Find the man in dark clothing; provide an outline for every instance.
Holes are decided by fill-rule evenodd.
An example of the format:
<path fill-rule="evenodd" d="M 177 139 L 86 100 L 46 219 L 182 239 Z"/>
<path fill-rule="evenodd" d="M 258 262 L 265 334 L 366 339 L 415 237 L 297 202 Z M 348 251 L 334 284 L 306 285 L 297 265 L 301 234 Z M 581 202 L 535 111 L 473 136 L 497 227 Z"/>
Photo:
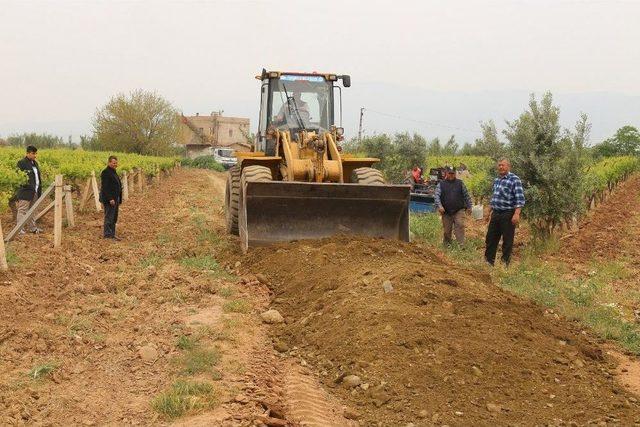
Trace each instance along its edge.
<path fill-rule="evenodd" d="M 17 168 L 21 171 L 25 171 L 28 179 L 27 182 L 18 189 L 14 197 L 15 205 L 14 209 L 17 223 L 24 218 L 31 207 L 40 196 L 42 191 L 42 179 L 38 163 L 36 160 L 37 154 L 37 148 L 33 146 L 28 146 L 26 150 L 26 156 L 17 162 Z M 25 225 L 32 233 L 40 233 L 42 230 L 38 227 L 33 216 Z M 25 228 L 23 227 L 19 234 L 25 234 Z"/>
<path fill-rule="evenodd" d="M 525 204 L 524 190 L 520 178 L 514 174 L 510 172 L 511 165 L 508 159 L 501 159 L 497 167 L 499 176 L 494 180 L 492 197 L 490 203 L 490 220 L 486 236 L 485 259 L 489 265 L 494 265 L 499 242 L 502 237 L 502 261 L 509 266 L 516 227 L 520 220 L 520 213 Z"/>
<path fill-rule="evenodd" d="M 122 201 L 122 185 L 116 170 L 118 165 L 118 159 L 114 156 L 110 156 L 108 160 L 108 164 L 101 174 L 101 183 L 100 200 L 103 205 L 104 211 L 104 238 L 111 238 L 117 240 L 121 240 L 115 234 L 118 216 L 119 206 Z"/>
<path fill-rule="evenodd" d="M 445 179 L 440 181 L 437 186 L 435 194 L 435 204 L 438 211 L 442 215 L 442 219 L 444 234 L 444 244 L 449 245 L 452 241 L 451 237 L 453 229 L 457 242 L 461 245 L 464 245 L 465 232 L 464 234 L 465 211 L 470 211 L 472 207 L 472 202 L 464 182 L 456 177 L 456 169 L 448 165 L 445 169 Z"/>

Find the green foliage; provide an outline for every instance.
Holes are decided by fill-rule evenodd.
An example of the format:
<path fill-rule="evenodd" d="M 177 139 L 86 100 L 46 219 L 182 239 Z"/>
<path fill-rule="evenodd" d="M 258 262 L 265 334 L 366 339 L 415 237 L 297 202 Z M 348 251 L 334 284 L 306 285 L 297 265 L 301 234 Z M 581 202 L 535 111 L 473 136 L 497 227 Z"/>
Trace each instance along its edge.
<path fill-rule="evenodd" d="M 233 300 L 227 301 L 223 304 L 223 312 L 240 313 L 245 313 L 249 312 L 250 308 L 251 308 L 248 302 L 242 299 Z"/>
<path fill-rule="evenodd" d="M 184 368 L 184 373 L 191 375 L 211 371 L 214 366 L 220 361 L 220 354 L 215 350 L 195 347 L 189 350 L 185 355 L 183 360 Z"/>
<path fill-rule="evenodd" d="M 134 168 L 141 169 L 148 175 L 155 175 L 161 170 L 167 170 L 175 166 L 178 162 L 177 157 L 158 157 L 124 153 L 87 151 L 80 149 L 73 150 L 69 149 L 44 149 L 38 151 L 38 159 L 43 179 L 43 187 L 48 185 L 53 181 L 55 174 L 62 174 L 66 180 L 76 180 L 85 179 L 90 176 L 93 170 L 98 174 L 106 165 L 107 160 L 110 155 L 116 155 L 119 160 L 118 172 L 131 172 Z M 8 205 L 8 201 L 13 195 L 18 187 L 24 184 L 27 178 L 23 172 L 17 171 L 16 163 L 25 156 L 25 149 L 4 147 L 0 151 L 0 211 L 5 210 Z"/>
<path fill-rule="evenodd" d="M 195 348 L 198 342 L 195 338 L 184 335 L 180 335 L 176 344 L 176 348 L 177 347 L 182 350 L 191 350 Z"/>
<path fill-rule="evenodd" d="M 25 133 L 18 135 L 9 136 L 7 139 L 7 143 L 12 146 L 25 148 L 30 145 L 34 146 L 39 149 L 46 148 L 77 148 L 77 146 L 70 143 L 65 143 L 63 138 L 45 133 L 39 134 L 32 132 L 30 133 Z"/>
<path fill-rule="evenodd" d="M 514 171 L 523 181 L 527 203 L 524 215 L 529 221 L 536 236 L 548 236 L 558 225 L 584 210 L 582 195 L 582 175 L 584 164 L 584 154 L 583 149 L 589 130 L 586 116 L 582 116 L 576 125 L 576 131 L 562 130 L 559 121 L 559 108 L 553 105 L 552 94 L 546 93 L 539 104 L 532 94 L 529 104 L 529 109 L 512 122 L 507 122 L 508 127 L 504 132 L 510 144 L 511 161 Z"/>
<path fill-rule="evenodd" d="M 432 213 L 426 213 L 424 214 L 412 214 L 409 218 L 409 227 L 410 231 L 415 238 L 426 241 L 432 244 L 437 244 L 442 241 L 442 227 L 439 215 Z"/>
<path fill-rule="evenodd" d="M 204 255 L 200 256 L 186 257 L 181 259 L 180 262 L 183 266 L 196 270 L 207 270 L 216 271 L 220 270 L 219 264 L 217 262 L 213 257 Z"/>
<path fill-rule="evenodd" d="M 611 283 L 627 277 L 630 273 L 618 263 L 597 264 L 592 266 L 595 273 L 587 277 L 565 278 L 555 265 L 539 261 L 539 257 L 532 254 L 507 270 L 497 272 L 501 286 L 517 294 L 532 300 L 544 306 L 556 309 L 564 315 L 572 319 L 576 319 L 591 327 L 595 332 L 604 338 L 618 341 L 624 348 L 636 354 L 640 354 L 640 327 L 624 319 L 624 314 L 615 302 L 611 302 L 612 295 L 616 295 L 621 291 L 612 292 Z M 628 299 L 623 295 L 617 295 L 619 299 Z"/>
<path fill-rule="evenodd" d="M 630 174 L 640 170 L 640 157 L 625 156 L 623 157 L 614 157 L 606 158 L 585 168 L 583 176 L 583 194 L 588 203 L 600 193 L 606 190 L 611 190 L 620 182 L 626 179 Z"/>
<path fill-rule="evenodd" d="M 36 366 L 30 370 L 28 374 L 30 378 L 35 380 L 44 378 L 56 369 L 56 364 L 52 363 L 46 363 L 41 365 Z"/>
<path fill-rule="evenodd" d="M 489 121 L 480 123 L 482 133 L 482 137 L 475 140 L 475 144 L 471 146 L 470 144 L 463 154 L 478 156 L 484 156 L 489 157 L 496 161 L 505 154 L 505 146 L 499 139 L 497 130 L 494 122 L 491 120 Z"/>
<path fill-rule="evenodd" d="M 409 133 L 399 133 L 391 137 L 386 134 L 363 138 L 359 144 L 354 141 L 350 142 L 346 147 L 348 151 L 369 157 L 379 158 L 381 161 L 373 166 L 382 171 L 389 182 L 400 183 L 404 181 L 405 177 L 405 172 L 417 165 L 423 165 L 427 154 L 427 141 L 421 136 L 417 134 L 410 135 Z"/>
<path fill-rule="evenodd" d="M 192 381 L 179 380 L 172 385 L 171 388 L 160 395 L 153 400 L 152 405 L 155 410 L 170 419 L 173 419 L 184 415 L 213 407 L 215 403 L 215 398 L 212 385 L 208 383 Z"/>
<path fill-rule="evenodd" d="M 215 160 L 215 156 L 200 156 L 193 159 L 184 159 L 181 163 L 183 166 L 195 168 L 208 169 L 220 172 L 222 172 L 225 170 L 223 166 Z"/>
<path fill-rule="evenodd" d="M 640 133 L 637 128 L 627 125 L 617 130 L 614 136 L 593 147 L 594 151 L 597 155 L 605 157 L 622 156 L 640 156 Z"/>
<path fill-rule="evenodd" d="M 484 199 L 490 196 L 492 192 L 492 185 L 495 174 L 495 163 L 491 158 L 482 156 L 431 156 L 427 158 L 427 173 L 430 168 L 437 168 L 449 165 L 459 168 L 464 165 L 469 172 L 469 176 L 463 176 L 462 178 L 469 192 L 476 202 L 482 203 Z"/>
<path fill-rule="evenodd" d="M 116 95 L 104 106 L 98 109 L 93 120 L 95 139 L 92 143 L 101 150 L 110 150 L 141 154 L 164 155 L 174 154 L 172 146 L 177 139 L 180 125 L 177 110 L 167 101 L 156 93 L 140 90 L 135 90 L 128 96 L 121 94 Z"/>

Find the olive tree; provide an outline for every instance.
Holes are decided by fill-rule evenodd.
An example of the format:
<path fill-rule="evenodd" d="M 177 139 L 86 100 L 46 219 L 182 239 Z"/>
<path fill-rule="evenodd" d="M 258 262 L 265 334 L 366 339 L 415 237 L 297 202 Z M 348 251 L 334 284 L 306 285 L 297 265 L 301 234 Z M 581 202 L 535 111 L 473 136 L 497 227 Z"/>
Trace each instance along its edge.
<path fill-rule="evenodd" d="M 582 115 L 578 121 L 574 130 L 562 129 L 559 122 L 560 109 L 553 105 L 552 93 L 546 93 L 539 103 L 532 94 L 528 110 L 524 112 L 515 120 L 507 123 L 507 128 L 504 133 L 509 143 L 509 150 L 513 169 L 523 181 L 527 203 L 522 215 L 527 218 L 537 236 L 544 237 L 552 233 L 554 229 L 583 211 L 582 194 L 582 186 L 584 158 L 584 147 L 589 135 L 590 127 L 586 115 Z"/>
<path fill-rule="evenodd" d="M 95 140 L 94 145 L 100 149 L 144 154 L 163 155 L 170 154 L 177 139 L 179 128 L 178 112 L 169 102 L 156 93 L 143 90 L 136 90 L 129 95 L 119 94 L 113 97 L 106 105 L 97 109 L 93 122 Z"/>

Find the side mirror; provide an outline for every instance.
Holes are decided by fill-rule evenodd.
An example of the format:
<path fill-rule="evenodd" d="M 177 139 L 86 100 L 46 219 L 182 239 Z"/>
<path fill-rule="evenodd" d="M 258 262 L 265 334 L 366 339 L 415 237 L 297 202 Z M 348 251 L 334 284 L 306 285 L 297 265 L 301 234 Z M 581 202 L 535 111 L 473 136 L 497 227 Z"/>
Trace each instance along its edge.
<path fill-rule="evenodd" d="M 350 76 L 348 75 L 342 75 L 341 77 L 343 82 L 343 86 L 348 88 L 349 87 L 351 86 Z"/>

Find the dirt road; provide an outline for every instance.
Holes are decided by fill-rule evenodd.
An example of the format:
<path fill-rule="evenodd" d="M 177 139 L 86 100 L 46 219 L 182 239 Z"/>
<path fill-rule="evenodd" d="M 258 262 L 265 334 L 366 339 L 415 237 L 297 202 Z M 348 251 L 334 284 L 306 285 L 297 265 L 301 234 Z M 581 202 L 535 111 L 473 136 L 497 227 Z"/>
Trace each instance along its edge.
<path fill-rule="evenodd" d="M 184 170 L 124 205 L 119 225 L 123 242 L 100 240 L 100 214 L 84 214 L 75 229 L 66 229 L 62 251 L 51 249 L 48 236 L 26 236 L 11 246 L 17 257 L 10 273 L 0 279 L 0 420 L 4 424 L 111 424 L 252 425 L 259 422 L 293 425 L 402 425 L 450 425 L 526 423 L 619 422 L 627 425 L 640 420 L 637 397 L 629 395 L 611 376 L 616 366 L 586 334 L 552 314 L 501 291 L 486 277 L 453 265 L 427 247 L 383 241 L 338 238 L 312 243 L 301 242 L 239 254 L 237 240 L 224 234 L 222 204 L 223 176 L 205 171 Z M 184 408 L 174 406 L 172 390 L 187 381 L 205 385 L 203 394 L 186 398 Z M 269 307 L 279 309 L 286 322 L 272 326 L 264 325 L 259 315 Z M 198 415 L 171 418 L 182 409 Z"/>

